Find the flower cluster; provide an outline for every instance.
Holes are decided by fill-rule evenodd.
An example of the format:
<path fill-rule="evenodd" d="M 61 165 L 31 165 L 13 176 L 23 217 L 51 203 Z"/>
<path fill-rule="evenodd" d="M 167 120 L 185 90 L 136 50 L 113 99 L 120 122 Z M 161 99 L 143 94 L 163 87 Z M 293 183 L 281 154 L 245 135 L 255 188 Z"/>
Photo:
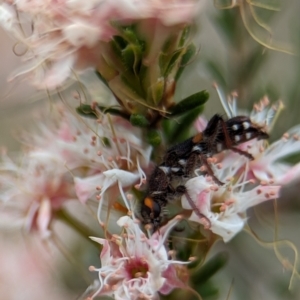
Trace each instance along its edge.
<path fill-rule="evenodd" d="M 50 235 L 49 226 L 53 211 L 62 206 L 65 201 L 76 198 L 74 187 L 71 176 L 66 171 L 61 161 L 56 157 L 50 153 L 39 151 L 31 151 L 19 162 L 15 162 L 8 157 L 5 153 L 2 155 L 1 172 L 1 177 L 2 189 L 1 198 L 4 206 L 2 218 L 9 218 L 14 217 L 8 222 L 14 226 L 24 226 L 26 230 L 30 231 L 35 229 L 39 231 L 42 237 L 46 238 Z"/>
<path fill-rule="evenodd" d="M 102 266 L 100 268 L 90 267 L 91 271 L 98 272 L 99 278 L 99 288 L 90 299 L 94 299 L 95 296 L 108 294 L 116 299 L 138 299 L 143 298 L 154 299 L 158 299 L 158 292 L 165 294 L 169 294 L 175 287 L 184 287 L 184 283 L 180 281 L 177 277 L 175 268 L 176 264 L 183 264 L 181 262 L 170 259 L 167 250 L 164 245 L 165 240 L 173 226 L 179 221 L 178 217 L 171 221 L 161 229 L 159 233 L 155 233 L 148 239 L 140 228 L 138 222 L 127 216 L 123 216 L 116 223 L 123 228 L 125 232 L 120 235 L 108 235 L 107 239 L 97 238 L 91 238 L 103 246 L 100 257 Z"/>
<path fill-rule="evenodd" d="M 217 178 L 225 183 L 223 186 L 219 186 L 214 183 L 212 179 L 201 175 L 188 180 L 186 186 L 189 196 L 183 196 L 182 201 L 183 208 L 193 210 L 189 220 L 201 223 L 205 228 L 222 237 L 224 242 L 227 242 L 234 237 L 237 233 L 243 229 L 246 221 L 246 210 L 251 207 L 268 200 L 274 199 L 279 197 L 279 193 L 281 186 L 277 185 L 263 184 L 256 185 L 254 180 L 245 180 L 245 173 L 238 173 L 239 169 L 245 167 L 246 163 L 236 158 L 233 160 L 225 160 L 218 163 L 219 170 L 214 173 Z"/>
<path fill-rule="evenodd" d="M 147 168 L 149 162 L 151 147 L 145 146 L 139 136 L 141 132 L 119 117 L 113 118 L 104 115 L 96 121 L 88 121 L 77 117 L 67 110 L 63 110 L 61 106 L 57 106 L 52 119 L 45 123 L 38 123 L 38 131 L 34 134 L 22 134 L 22 142 L 29 147 L 21 162 L 14 162 L 4 153 L 2 157 L 1 172 L 2 187 L 6 191 L 0 196 L 9 212 L 13 203 L 22 212 L 27 229 L 38 229 L 42 236 L 49 236 L 49 228 L 54 211 L 59 210 L 67 200 L 77 199 L 84 204 L 91 198 L 99 202 L 98 219 L 101 220 L 101 209 L 105 198 L 112 199 L 105 203 L 106 207 L 115 203 L 120 192 L 124 188 L 143 184 L 145 179 L 143 168 Z M 127 128 L 126 133 L 123 128 Z"/>
<path fill-rule="evenodd" d="M 299 125 L 291 129 L 279 140 L 269 145 L 264 141 L 253 140 L 242 144 L 237 148 L 252 155 L 253 160 L 250 160 L 246 157 L 235 152 L 230 151 L 224 152 L 214 157 L 211 161 L 215 175 L 224 185 L 219 186 L 209 177 L 201 175 L 193 178 L 187 181 L 186 185 L 188 193 L 182 197 L 182 204 L 183 208 L 193 210 L 189 220 L 203 224 L 205 228 L 222 237 L 225 242 L 227 242 L 243 229 L 246 221 L 246 210 L 265 201 L 275 199 L 279 197 L 281 187 L 299 178 L 299 164 L 293 166 L 284 162 L 284 159 L 300 151 L 300 128 Z M 282 106 L 281 102 L 270 107 L 269 100 L 265 97 L 257 104 L 255 104 L 253 110 L 250 115 L 253 122 L 269 132 L 276 117 Z M 230 117 L 238 115 L 236 108 L 236 99 L 232 99 L 227 103 L 222 97 L 221 99 L 224 107 Z M 196 129 L 201 129 L 206 122 L 200 117 L 196 123 Z"/>
<path fill-rule="evenodd" d="M 172 26 L 188 22 L 196 15 L 199 2 L 194 0 L 185 1 L 179 0 L 174 1 L 150 0 L 142 1 L 124 0 L 120 1 L 112 0 L 95 0 L 86 2 L 79 0 L 67 1 L 41 0 L 29 1 L 25 0 L 15 1 L 2 1 L 0 8 L 0 22 L 2 26 L 21 42 L 26 47 L 26 54 L 24 58 L 28 63 L 14 73 L 11 78 L 25 74 L 30 75 L 31 82 L 38 87 L 51 89 L 62 84 L 66 79 L 72 75 L 72 70 L 84 70 L 90 67 L 96 68 L 100 62 L 103 43 L 110 41 L 114 35 L 118 35 L 118 27 L 131 24 L 139 20 L 148 19 L 157 20 L 165 26 Z M 32 30 L 26 27 L 31 26 Z"/>

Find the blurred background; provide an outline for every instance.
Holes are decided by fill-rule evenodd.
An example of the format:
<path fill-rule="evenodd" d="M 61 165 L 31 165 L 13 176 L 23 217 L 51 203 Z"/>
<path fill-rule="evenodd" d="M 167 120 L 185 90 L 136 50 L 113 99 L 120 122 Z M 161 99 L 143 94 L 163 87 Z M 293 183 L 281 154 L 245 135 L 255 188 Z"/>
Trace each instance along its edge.
<path fill-rule="evenodd" d="M 179 84 L 176 94 L 178 100 L 203 89 L 209 90 L 211 96 L 204 113 L 208 118 L 217 112 L 223 113 L 218 97 L 211 84 L 216 81 L 226 94 L 237 91 L 241 109 L 250 110 L 255 102 L 267 94 L 272 102 L 282 99 L 285 108 L 271 134 L 271 140 L 275 140 L 291 127 L 300 123 L 300 61 L 299 57 L 300 49 L 300 2 L 296 0 L 285 1 L 259 0 L 246 3 L 244 19 L 239 8 L 230 9 L 217 9 L 212 2 L 207 2 L 198 18 L 198 31 L 195 42 L 200 50 L 195 61 L 186 68 Z M 241 233 L 229 243 L 218 242 L 214 247 L 211 256 L 224 251 L 228 254 L 228 262 L 212 279 L 208 284 L 217 288 L 215 293 L 208 294 L 204 299 L 241 299 L 245 300 L 264 299 L 300 299 L 299 276 L 295 275 L 288 266 L 289 261 L 292 265 L 297 258 L 300 247 L 299 227 L 300 223 L 300 186 L 298 181 L 283 189 L 282 197 L 275 203 L 266 203 L 249 211 L 249 225 L 258 237 L 254 238 L 246 232 Z M 62 226 L 61 228 L 69 238 L 73 249 L 66 249 L 64 254 L 55 247 L 44 245 L 33 239 L 29 241 L 25 237 L 2 228 L 1 233 L 0 256 L 1 267 L 0 274 L 0 299 L 22 300 L 27 299 L 79 299 L 87 284 L 87 269 L 90 264 L 99 264 L 97 249 L 92 248 L 88 251 L 82 249 L 79 237 Z M 50 109 L 49 95 L 33 89 L 28 82 L 19 80 L 7 83 L 8 75 L 22 63 L 22 59 L 13 53 L 15 42 L 0 29 L 1 52 L 0 87 L 1 91 L 0 114 L 0 145 L 13 152 L 21 147 L 14 134 L 21 128 L 30 127 L 33 115 L 43 108 Z M 272 36 L 260 31 L 257 25 L 259 19 L 272 29 Z M 268 49 L 254 39 L 266 42 L 271 37 L 270 42 L 276 50 Z M 92 85 L 94 78 L 88 74 L 81 79 L 84 83 Z M 75 264 L 70 257 L 79 257 L 86 264 L 81 267 Z M 216 1 L 223 8 L 231 1 Z M 300 161 L 299 156 L 288 158 L 290 162 Z M 253 3 L 267 6 L 272 9 L 254 7 Z M 60 101 L 54 92 L 51 96 L 51 101 Z M 289 241 L 276 244 L 272 243 L 275 239 Z M 65 88 L 71 91 L 74 86 Z M 295 266 L 299 269 L 299 261 Z"/>

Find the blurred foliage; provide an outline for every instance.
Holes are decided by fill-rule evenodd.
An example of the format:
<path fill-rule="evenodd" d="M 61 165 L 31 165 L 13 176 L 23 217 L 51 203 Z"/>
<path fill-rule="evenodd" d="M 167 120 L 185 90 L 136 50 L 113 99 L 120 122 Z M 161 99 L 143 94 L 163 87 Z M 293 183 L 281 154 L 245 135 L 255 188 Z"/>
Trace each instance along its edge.
<path fill-rule="evenodd" d="M 234 90 L 238 93 L 240 102 L 244 107 L 248 105 L 248 109 L 251 104 L 255 102 L 267 93 L 274 97 L 279 97 L 279 91 L 273 86 L 271 81 L 266 85 L 257 85 L 256 77 L 269 58 L 270 51 L 254 40 L 250 35 L 244 26 L 239 7 L 231 9 L 218 11 L 212 19 L 213 24 L 219 33 L 220 37 L 223 41 L 226 58 L 226 66 L 216 56 L 209 58 L 205 61 L 206 66 L 211 75 L 227 94 Z M 270 15 L 270 11 L 264 10 L 264 18 L 272 19 L 276 14 Z"/>

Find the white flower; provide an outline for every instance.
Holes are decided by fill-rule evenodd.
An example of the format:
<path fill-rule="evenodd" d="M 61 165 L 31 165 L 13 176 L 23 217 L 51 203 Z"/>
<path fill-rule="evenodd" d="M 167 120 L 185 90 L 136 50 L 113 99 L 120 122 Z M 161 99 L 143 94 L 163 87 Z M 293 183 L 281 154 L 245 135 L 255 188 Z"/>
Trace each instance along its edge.
<path fill-rule="evenodd" d="M 247 179 L 254 179 L 264 183 L 268 182 L 283 185 L 288 184 L 298 179 L 300 175 L 300 163 L 294 165 L 284 162 L 285 159 L 300 152 L 300 125 L 296 125 L 285 133 L 282 138 L 269 145 L 263 140 L 259 141 L 253 140 L 238 146 L 239 149 L 249 152 L 255 158 L 248 163 L 250 164 L 241 164 L 241 169 L 246 167 Z M 264 96 L 259 103 L 255 104 L 250 114 L 251 121 L 259 126 L 269 133 L 273 127 L 275 122 L 278 118 L 283 106 L 281 102 L 271 105 L 268 98 Z M 234 97 L 227 102 L 221 94 L 220 90 L 217 87 L 221 102 L 229 117 L 240 115 L 236 103 L 236 99 Z M 237 154 L 231 153 L 223 159 L 228 160 L 227 164 L 236 160 Z"/>
<path fill-rule="evenodd" d="M 14 226 L 14 222 L 21 223 L 27 231 L 37 230 L 44 239 L 50 235 L 49 227 L 56 210 L 60 209 L 65 202 L 76 198 L 72 177 L 67 173 L 65 168 L 61 161 L 47 152 L 33 151 L 25 155 L 22 162 L 18 165 L 11 160 L 5 155 L 2 156 L 2 162 L 0 166 L 1 197 L 3 212 L 7 218 L 7 214 L 11 217 L 8 221 Z"/>
<path fill-rule="evenodd" d="M 237 173 L 236 172 L 239 168 L 239 161 L 235 164 L 224 167 L 220 171 L 215 170 L 215 176 L 220 180 L 226 184 L 219 186 L 214 183 L 211 178 L 203 176 L 198 176 L 187 181 L 186 185 L 187 193 L 182 198 L 182 205 L 184 209 L 191 209 L 193 210 L 189 220 L 203 224 L 205 228 L 222 237 L 225 242 L 230 241 L 237 233 L 243 229 L 246 221 L 246 210 L 251 207 L 268 200 L 277 198 L 279 195 L 280 186 L 262 185 L 252 187 L 253 183 L 245 180 L 244 173 L 240 177 L 236 179 Z"/>
<path fill-rule="evenodd" d="M 136 184 L 140 185 L 144 183 L 145 179 L 145 175 L 142 168 L 148 168 L 150 161 L 150 155 L 152 148 L 143 143 L 141 130 L 132 126 L 129 122 L 117 117 L 109 117 L 100 114 L 100 120 L 86 120 L 74 115 L 67 110 L 62 110 L 58 105 L 56 109 L 48 122 L 38 123 L 38 131 L 34 134 L 23 134 L 23 141 L 24 143 L 34 149 L 48 153 L 55 157 L 60 162 L 66 173 L 72 173 L 74 180 L 74 186 L 77 197 L 82 203 L 86 203 L 90 198 L 99 201 L 98 216 L 100 222 L 103 204 L 108 205 L 114 203 L 121 194 L 123 200 L 127 209 L 129 210 L 127 199 L 124 194 L 124 189 L 130 189 Z"/>
<path fill-rule="evenodd" d="M 266 147 L 251 145 L 249 152 L 254 154 L 254 160 L 250 162 L 249 167 L 249 176 L 253 175 L 257 179 L 264 182 L 271 182 L 283 185 L 291 183 L 295 180 L 299 179 L 300 175 L 300 164 L 293 165 L 283 161 L 284 159 L 289 157 L 300 152 L 300 126 L 297 125 L 285 133 L 282 138 L 274 142 L 270 146 Z"/>
<path fill-rule="evenodd" d="M 112 116 L 100 115 L 101 120 L 85 120 L 67 110 L 62 110 L 60 106 L 56 106 L 49 120 L 42 115 L 43 122 L 36 123 L 38 129 L 33 133 L 24 133 L 21 137 L 22 141 L 29 148 L 27 154 L 22 154 L 24 162 L 18 165 L 4 154 L 0 169 L 1 199 L 5 206 L 5 210 L 14 214 L 21 210 L 21 220 L 28 230 L 35 228 L 44 236 L 50 235 L 49 227 L 55 211 L 61 209 L 62 204 L 67 200 L 78 198 L 84 204 L 90 199 L 98 202 L 98 210 L 97 214 L 100 222 L 105 212 L 102 208 L 114 205 L 120 196 L 124 200 L 126 209 L 130 209 L 127 199 L 124 193 L 125 189 L 130 189 L 136 184 L 140 186 L 145 180 L 145 175 L 142 168 L 147 168 L 150 162 L 151 147 L 143 144 L 140 130 L 131 126 L 129 122 Z"/>
<path fill-rule="evenodd" d="M 209 180 L 203 176 L 199 176 L 191 179 L 186 183 L 187 190 L 187 194 L 182 197 L 182 204 L 184 208 L 193 209 L 190 220 L 202 223 L 213 232 L 223 237 L 224 241 L 228 241 L 243 228 L 246 220 L 245 213 L 248 208 L 256 205 L 267 200 L 277 198 L 279 194 L 280 187 L 297 179 L 300 175 L 300 163 L 294 166 L 283 161 L 287 157 L 300 152 L 300 128 L 299 125 L 286 132 L 281 139 L 269 145 L 265 139 L 259 141 L 255 139 L 237 146 L 241 150 L 249 153 L 253 156 L 253 160 L 250 160 L 244 156 L 230 150 L 224 151 L 211 160 L 214 174 L 225 186 L 216 186 L 213 181 Z M 251 121 L 267 132 L 271 130 L 283 105 L 279 102 L 272 106 L 266 96 L 259 103 L 254 105 L 254 108 L 250 115 Z M 224 98 L 217 86 L 216 86 L 222 104 L 229 118 L 240 115 L 248 114 L 244 112 L 240 113 L 237 108 L 235 95 L 227 102 Z M 203 127 L 203 121 L 201 117 L 195 124 L 198 131 Z"/>
<path fill-rule="evenodd" d="M 166 294 L 176 287 L 182 287 L 185 285 L 174 275 L 174 264 L 181 263 L 169 259 L 167 251 L 163 244 L 171 228 L 177 223 L 178 219 L 174 219 L 157 233 L 148 239 L 140 229 L 139 226 L 134 220 L 127 216 L 119 218 L 117 224 L 125 230 L 127 234 L 109 236 L 109 239 L 95 238 L 91 239 L 103 245 L 100 257 L 101 261 L 101 268 L 90 267 L 90 270 L 98 272 L 99 276 L 99 289 L 88 299 L 94 299 L 94 297 L 105 294 L 112 296 L 116 299 L 123 300 L 131 300 L 144 298 L 149 299 L 159 299 L 158 292 Z"/>

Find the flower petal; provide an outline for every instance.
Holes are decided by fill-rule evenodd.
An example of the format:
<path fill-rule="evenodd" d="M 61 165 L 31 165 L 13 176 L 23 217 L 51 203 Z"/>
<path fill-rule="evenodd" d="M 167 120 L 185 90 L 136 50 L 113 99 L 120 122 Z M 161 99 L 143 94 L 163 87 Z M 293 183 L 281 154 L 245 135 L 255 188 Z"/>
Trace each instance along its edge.
<path fill-rule="evenodd" d="M 75 177 L 74 179 L 75 187 L 75 191 L 78 198 L 81 203 L 85 204 L 87 200 L 91 198 L 97 191 L 97 186 L 99 186 L 103 183 L 104 179 L 104 175 L 100 173 L 93 176 L 91 176 L 84 178 Z"/>
<path fill-rule="evenodd" d="M 120 182 L 123 187 L 125 187 L 133 185 L 139 178 L 139 175 L 140 174 L 127 171 L 120 169 L 113 169 L 105 171 L 104 170 L 103 174 L 105 177 L 112 180 L 112 182 Z"/>
<path fill-rule="evenodd" d="M 50 229 L 49 231 L 49 226 L 51 218 L 51 213 L 52 215 L 51 208 L 51 203 L 49 199 L 47 198 L 43 198 L 40 205 L 38 212 L 37 219 L 37 223 L 38 229 L 41 234 L 43 238 L 48 238 L 51 233 Z"/>

